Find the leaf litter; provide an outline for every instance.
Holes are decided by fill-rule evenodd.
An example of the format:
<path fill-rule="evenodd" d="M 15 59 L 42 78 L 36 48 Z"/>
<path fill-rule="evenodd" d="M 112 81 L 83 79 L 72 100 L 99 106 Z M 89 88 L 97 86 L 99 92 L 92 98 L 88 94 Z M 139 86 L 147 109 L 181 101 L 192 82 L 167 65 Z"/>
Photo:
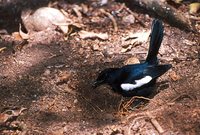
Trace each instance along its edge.
<path fill-rule="evenodd" d="M 198 72 L 198 52 L 195 48 L 191 49 L 197 41 L 194 35 L 185 33 L 177 29 L 166 25 L 165 29 L 169 32 L 165 37 L 161 47 L 162 53 L 158 58 L 164 63 L 169 62 L 174 65 L 175 76 L 175 81 L 170 81 L 171 77 L 167 74 L 158 80 L 157 85 L 167 85 L 162 91 L 158 86 L 157 93 L 149 102 L 140 108 L 133 108 L 131 103 L 135 97 L 124 101 L 129 101 L 126 107 L 120 115 L 116 115 L 121 100 L 120 96 L 110 91 L 110 89 L 104 86 L 96 90 L 91 88 L 91 82 L 95 77 L 98 71 L 102 70 L 107 67 L 117 67 L 126 64 L 138 63 L 140 58 L 145 58 L 147 50 L 147 43 L 149 35 L 137 30 L 144 24 L 149 30 L 152 19 L 140 13 L 130 12 L 124 4 L 116 3 L 112 1 L 108 1 L 102 11 L 95 7 L 93 3 L 76 4 L 54 3 L 50 6 L 61 6 L 65 15 L 72 19 L 72 25 L 76 22 L 82 26 L 78 27 L 90 35 L 83 40 L 79 34 L 80 31 L 67 35 L 67 40 L 64 40 L 57 35 L 58 27 L 67 24 L 59 23 L 52 24 L 56 31 L 51 33 L 49 30 L 43 30 L 39 37 L 36 33 L 35 39 L 28 43 L 28 46 L 24 47 L 22 51 L 18 52 L 14 55 L 6 55 L 7 49 L 3 50 L 1 59 L 2 63 L 0 73 L 6 77 L 0 77 L 2 93 L 0 103 L 2 107 L 6 107 L 5 101 L 11 105 L 22 105 L 28 108 L 24 115 L 20 115 L 21 122 L 23 121 L 28 128 L 28 134 L 43 134 L 47 133 L 64 134 L 115 134 L 160 133 L 169 133 L 173 134 L 178 133 L 196 133 L 198 129 L 195 124 L 199 118 L 198 111 L 194 111 L 199 107 L 198 78 L 192 79 L 192 76 Z M 133 15 L 128 19 L 135 17 L 134 25 L 125 25 L 128 23 L 122 21 L 124 16 L 128 16 Z M 191 55 L 194 59 L 192 64 L 186 59 L 181 59 L 181 57 L 186 58 Z M 76 70 L 76 75 L 68 75 L 69 68 Z M 76 29 L 70 28 L 63 33 L 70 33 Z M 175 62 L 173 58 L 176 54 L 180 62 Z M 102 34 L 107 33 L 105 37 L 97 37 L 98 33 Z M 58 63 L 64 63 L 65 66 L 54 67 Z M 20 64 L 13 62 L 13 59 L 24 62 Z M 121 123 L 127 116 L 130 119 L 125 123 Z M 6 121 L 7 115 L 3 115 L 2 122 Z M 123 33 L 131 33 L 125 39 Z M 15 80 L 11 76 L 22 76 Z M 73 11 L 73 7 L 77 8 L 78 12 Z M 113 13 L 119 10 L 120 15 Z M 163 58 L 171 58 L 170 62 Z M 123 49 L 127 49 L 122 53 L 119 51 Z M 50 65 L 49 71 L 44 72 Z M 179 74 L 182 78 L 176 79 Z M 45 33 L 46 38 L 42 39 Z M 3 42 L 3 46 L 8 44 Z M 27 57 L 27 53 L 32 55 Z M 45 74 L 41 78 L 41 73 Z M 30 44 L 36 44 L 32 47 Z M 26 64 L 31 62 L 30 66 Z M 135 30 L 136 33 L 130 31 Z M 82 53 L 78 53 L 80 49 Z M 167 47 L 172 45 L 172 48 Z M 52 40 L 50 36 L 54 37 Z M 174 48 L 175 52 L 171 49 Z"/>

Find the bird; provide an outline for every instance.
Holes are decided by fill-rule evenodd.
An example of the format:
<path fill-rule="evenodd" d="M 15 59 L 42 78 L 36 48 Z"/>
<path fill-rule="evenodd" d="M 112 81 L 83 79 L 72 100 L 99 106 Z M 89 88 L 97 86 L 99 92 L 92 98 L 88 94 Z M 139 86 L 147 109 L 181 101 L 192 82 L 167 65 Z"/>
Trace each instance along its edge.
<path fill-rule="evenodd" d="M 163 39 L 164 33 L 163 35 L 164 27 L 162 21 L 158 19 L 154 19 L 152 22 L 150 37 L 150 43 L 148 53 L 146 59 L 144 62 L 137 64 L 132 64 L 126 65 L 122 67 L 116 68 L 107 68 L 100 72 L 97 78 L 93 83 L 93 87 L 96 88 L 104 84 L 110 85 L 113 91 L 118 93 L 125 97 L 140 96 L 147 97 L 152 94 L 153 90 L 151 88 L 155 86 L 157 78 L 161 76 L 169 70 L 172 66 L 171 64 L 159 64 L 159 61 L 157 57 L 161 43 Z"/>

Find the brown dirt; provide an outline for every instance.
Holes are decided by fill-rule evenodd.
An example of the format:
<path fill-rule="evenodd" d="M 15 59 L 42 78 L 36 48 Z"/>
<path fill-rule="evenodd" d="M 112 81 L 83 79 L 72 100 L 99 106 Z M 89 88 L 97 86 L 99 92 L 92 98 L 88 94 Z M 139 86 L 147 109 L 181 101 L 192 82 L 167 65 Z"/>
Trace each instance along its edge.
<path fill-rule="evenodd" d="M 0 22 L 2 23 L 1 28 L 9 32 L 0 35 L 0 48 L 5 47 L 7 48 L 0 53 L 0 111 L 2 112 L 7 109 L 19 108 L 23 107 L 28 108 L 16 119 L 22 130 L 10 130 L 8 129 L 0 130 L 0 134 L 19 134 L 23 133 L 28 134 L 95 134 L 99 135 L 106 134 L 114 135 L 118 134 L 159 134 L 163 130 L 165 134 L 200 134 L 200 75 L 199 68 L 200 64 L 199 57 L 200 52 L 199 43 L 199 36 L 192 33 L 186 33 L 165 23 L 165 33 L 159 56 L 161 63 L 169 63 L 173 65 L 172 69 L 158 80 L 156 87 L 157 94 L 147 103 L 141 107 L 137 108 L 130 106 L 125 109 L 119 108 L 120 104 L 127 102 L 130 98 L 123 98 L 119 95 L 111 91 L 109 87 L 103 86 L 97 89 L 92 89 L 91 84 L 95 79 L 99 71 L 107 67 L 115 67 L 122 66 L 124 61 L 133 56 L 144 60 L 148 47 L 148 43 L 143 43 L 133 47 L 125 53 L 121 52 L 124 44 L 121 39 L 130 32 L 136 32 L 139 30 L 149 30 L 153 18 L 141 13 L 135 13 L 141 21 L 147 25 L 146 29 L 138 23 L 130 24 L 126 24 L 122 18 L 130 14 L 126 10 L 122 10 L 116 19 L 118 27 L 118 32 L 114 31 L 112 23 L 109 18 L 100 12 L 96 2 L 85 2 L 89 7 L 89 16 L 85 15 L 82 19 L 84 26 L 84 30 L 99 32 L 107 32 L 110 36 L 108 41 L 102 41 L 98 39 L 80 39 L 79 35 L 75 33 L 65 42 L 62 35 L 59 31 L 48 30 L 33 34 L 31 38 L 26 45 L 20 48 L 19 42 L 14 39 L 11 33 L 17 30 L 20 22 L 19 16 L 15 16 L 15 21 L 10 20 L 14 18 L 8 10 L 4 9 L 8 15 L 5 20 Z M 71 9 L 75 4 L 80 5 L 82 3 L 67 3 L 61 0 L 55 7 L 59 4 L 74 17 L 76 16 Z M 110 1 L 107 6 L 103 7 L 108 12 L 119 10 L 123 4 Z M 24 9 L 20 2 L 16 1 L 19 12 Z M 36 6 L 31 3 L 24 3 L 28 7 L 30 5 Z M 97 44 L 97 49 L 93 49 Z M 173 76 L 171 72 L 176 72 Z M 174 80 L 174 76 L 179 78 Z M 48 3 L 44 3 L 39 6 Z"/>

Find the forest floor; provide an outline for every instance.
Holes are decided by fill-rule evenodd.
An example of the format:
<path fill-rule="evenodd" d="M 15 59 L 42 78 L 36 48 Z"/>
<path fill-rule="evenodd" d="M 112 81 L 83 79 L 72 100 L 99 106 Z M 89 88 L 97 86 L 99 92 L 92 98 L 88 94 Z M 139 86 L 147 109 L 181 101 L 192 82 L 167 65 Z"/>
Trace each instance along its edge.
<path fill-rule="evenodd" d="M 33 33 L 24 45 L 13 33 L 18 32 L 19 24 L 21 21 L 19 11 L 26 7 L 39 7 L 48 5 L 48 1 L 39 4 L 35 4 L 24 1 L 20 2 L 16 0 L 15 3 L 5 3 L 1 8 L 9 7 L 6 10 L 1 21 L 0 44 L 0 113 L 0 134 L 22 134 L 47 135 L 73 134 L 78 135 L 91 134 L 100 135 L 143 134 L 147 135 L 158 134 L 200 134 L 200 60 L 199 35 L 190 32 L 186 32 L 171 26 L 164 22 L 164 38 L 158 56 L 161 63 L 173 64 L 173 68 L 157 80 L 156 89 L 156 94 L 149 98 L 146 103 L 136 108 L 131 105 L 131 98 L 125 98 L 115 93 L 107 86 L 102 86 L 96 89 L 92 89 L 92 83 L 96 78 L 99 72 L 104 69 L 110 67 L 119 67 L 124 65 L 124 61 L 130 58 L 144 60 L 148 50 L 149 41 L 143 42 L 128 40 L 124 40 L 129 33 L 148 32 L 151 28 L 151 23 L 154 17 L 148 15 L 140 12 L 132 11 L 137 18 L 133 23 L 130 18 L 134 17 L 127 9 L 123 8 L 124 4 L 111 1 L 106 5 L 102 7 L 94 2 L 84 2 L 88 9 L 88 14 L 82 16 L 81 21 L 83 30 L 90 31 L 97 33 L 107 33 L 110 37 L 106 40 L 95 38 L 82 39 L 77 31 L 71 35 L 65 40 L 62 32 L 50 29 Z M 74 18 L 77 18 L 77 14 L 71 9 L 75 6 L 83 7 L 83 3 L 68 3 L 64 1 L 59 1 L 50 5 L 56 8 L 61 7 Z M 113 26 L 113 22 L 100 8 L 109 13 L 120 11 L 114 18 L 117 24 L 117 32 Z M 5 123 L 4 116 L 10 115 L 14 118 Z M 5 13 L 9 9 L 13 9 L 12 13 Z M 146 26 L 144 27 L 138 22 L 142 22 Z M 8 114 L 5 115 L 5 112 L 12 112 Z M 22 112 L 18 111 L 23 108 Z"/>

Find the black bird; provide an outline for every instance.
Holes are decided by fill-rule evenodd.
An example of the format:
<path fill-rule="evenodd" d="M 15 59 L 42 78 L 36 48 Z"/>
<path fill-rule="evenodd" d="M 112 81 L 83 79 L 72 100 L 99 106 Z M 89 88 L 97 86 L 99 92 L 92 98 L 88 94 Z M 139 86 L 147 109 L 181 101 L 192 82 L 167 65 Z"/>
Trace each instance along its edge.
<path fill-rule="evenodd" d="M 152 23 L 151 33 L 150 38 L 150 44 L 148 54 L 146 59 L 144 63 L 138 64 L 133 64 L 124 66 L 120 68 L 109 68 L 102 71 L 94 83 L 95 88 L 103 84 L 107 84 L 111 86 L 114 91 L 119 93 L 126 97 L 129 96 L 149 96 L 152 92 L 153 91 L 149 88 L 151 87 L 156 83 L 156 79 L 162 75 L 169 70 L 172 66 L 169 64 L 159 65 L 158 62 L 157 56 L 161 43 L 163 39 L 163 25 L 161 20 L 155 19 Z"/>

